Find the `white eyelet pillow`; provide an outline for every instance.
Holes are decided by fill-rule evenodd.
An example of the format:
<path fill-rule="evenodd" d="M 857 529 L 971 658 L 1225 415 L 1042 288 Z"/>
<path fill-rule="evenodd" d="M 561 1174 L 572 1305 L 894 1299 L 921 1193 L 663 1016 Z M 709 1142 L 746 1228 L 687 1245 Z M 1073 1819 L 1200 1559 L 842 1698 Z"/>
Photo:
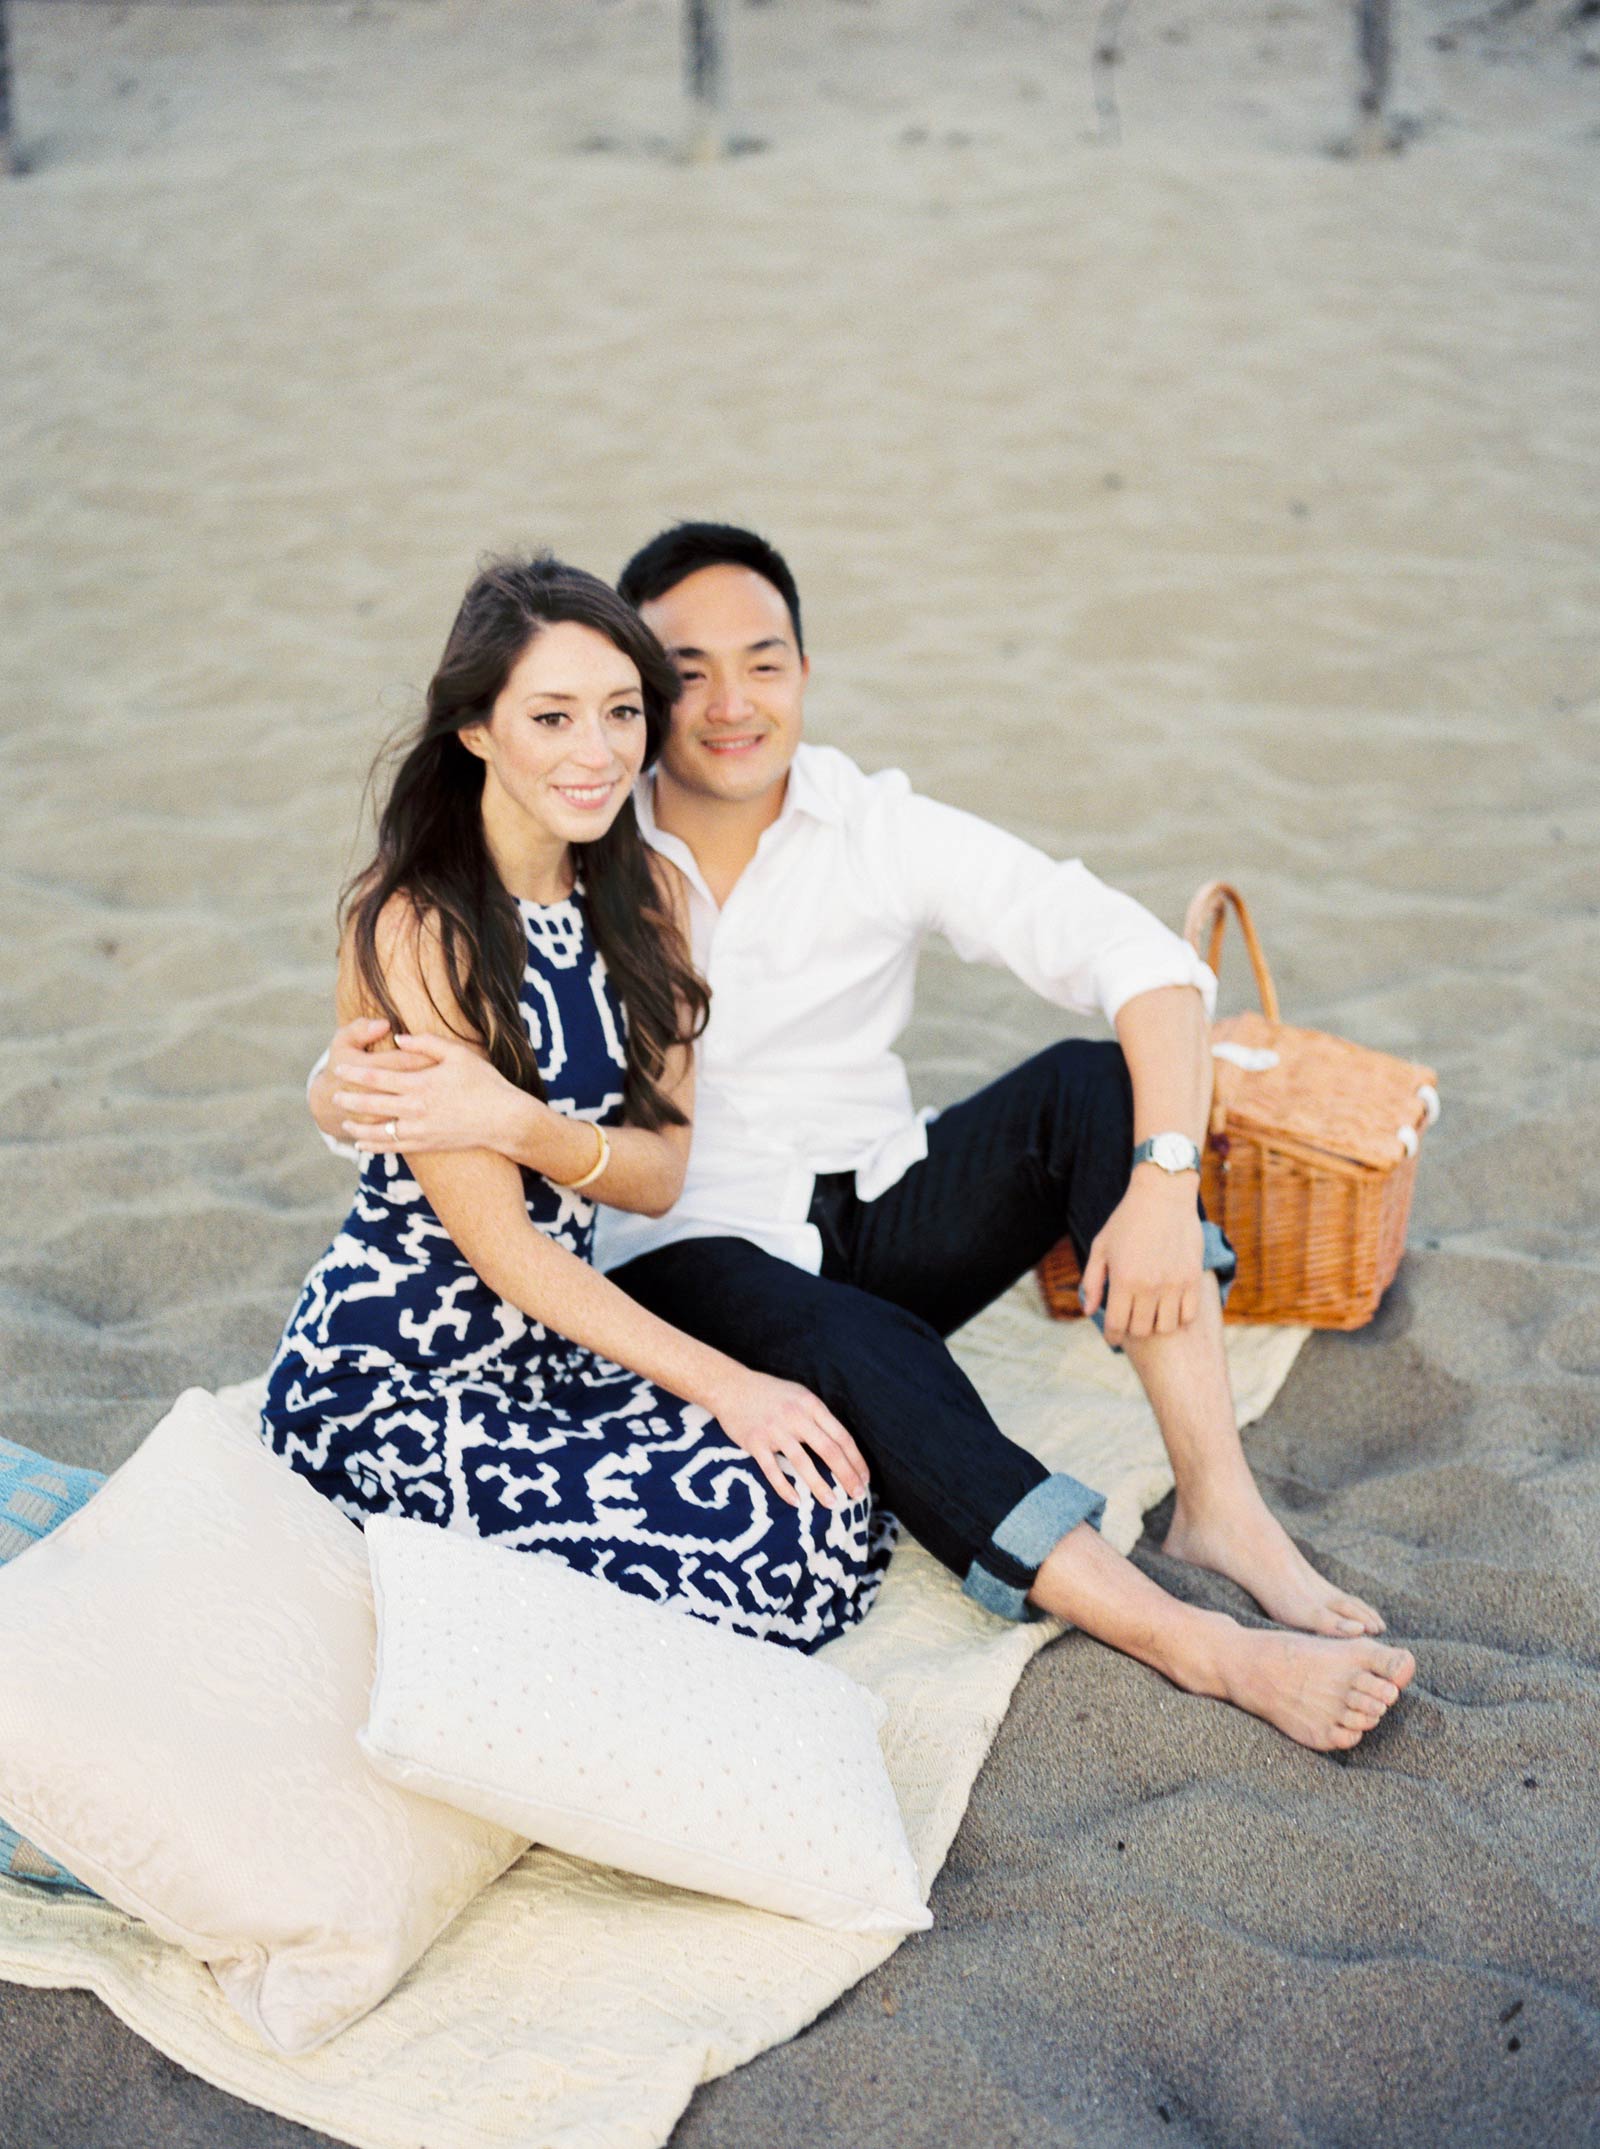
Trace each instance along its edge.
<path fill-rule="evenodd" d="M 362 1744 L 374 1767 L 408 1789 L 455 1804 L 550 1847 L 652 1878 L 846 1931 L 903 1933 L 932 1923 L 876 1736 L 883 1705 L 846 1675 L 782 1647 L 745 1638 L 573 1571 L 555 1557 L 502 1547 L 413 1520 L 374 1518 L 366 1531 L 379 1623 L 377 1676 Z"/>
<path fill-rule="evenodd" d="M 369 1767 L 356 1742 L 370 1688 L 376 1628 L 361 1531 L 251 1435 L 228 1423 L 207 1393 L 191 1390 L 83 1509 L 0 1572 L 0 1810 L 87 1885 L 206 1962 L 229 2003 L 268 2044 L 289 2055 L 310 2051 L 380 2002 L 441 1929 L 526 1847 L 523 1837 L 397 1788 Z"/>

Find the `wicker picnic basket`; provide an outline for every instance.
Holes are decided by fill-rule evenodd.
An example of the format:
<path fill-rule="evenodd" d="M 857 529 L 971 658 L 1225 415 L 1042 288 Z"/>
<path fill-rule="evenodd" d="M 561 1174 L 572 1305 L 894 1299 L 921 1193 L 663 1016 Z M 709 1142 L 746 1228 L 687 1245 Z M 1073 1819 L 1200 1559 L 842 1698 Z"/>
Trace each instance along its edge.
<path fill-rule="evenodd" d="M 1228 1018 L 1214 1025 L 1215 1085 L 1201 1173 L 1206 1214 L 1221 1224 L 1238 1256 L 1238 1274 L 1226 1308 L 1227 1320 L 1353 1330 L 1371 1320 L 1403 1254 L 1421 1136 L 1440 1114 L 1434 1070 L 1281 1021 L 1276 991 L 1247 906 L 1233 885 L 1213 881 L 1197 891 L 1185 919 L 1185 935 L 1197 949 L 1209 930 L 1207 961 L 1217 970 L 1229 904 L 1236 912 L 1254 973 L 1262 1011 Z M 1063 1240 L 1038 1267 L 1046 1304 L 1059 1319 L 1079 1314 L 1079 1268 L 1070 1244 Z"/>

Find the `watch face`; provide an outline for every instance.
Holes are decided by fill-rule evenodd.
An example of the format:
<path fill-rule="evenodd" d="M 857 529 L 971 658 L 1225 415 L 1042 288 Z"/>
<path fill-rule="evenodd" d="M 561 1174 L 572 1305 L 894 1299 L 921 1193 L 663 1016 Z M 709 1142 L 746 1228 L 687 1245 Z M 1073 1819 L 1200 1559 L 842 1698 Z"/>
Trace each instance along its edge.
<path fill-rule="evenodd" d="M 1154 1138 L 1151 1152 L 1152 1160 L 1168 1172 L 1180 1172 L 1194 1168 L 1195 1160 L 1194 1145 L 1183 1136 L 1175 1134 L 1163 1134 Z"/>

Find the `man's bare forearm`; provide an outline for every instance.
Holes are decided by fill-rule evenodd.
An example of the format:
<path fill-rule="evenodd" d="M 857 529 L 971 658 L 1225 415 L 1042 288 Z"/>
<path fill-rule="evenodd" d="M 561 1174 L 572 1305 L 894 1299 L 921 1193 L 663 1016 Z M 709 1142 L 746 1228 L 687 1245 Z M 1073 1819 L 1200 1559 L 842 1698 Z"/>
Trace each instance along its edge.
<path fill-rule="evenodd" d="M 1134 1144 L 1165 1131 L 1182 1132 L 1203 1148 L 1210 1109 L 1213 1075 L 1209 1023 L 1199 990 L 1189 986 L 1168 986 L 1137 994 L 1118 1011 L 1115 1024 L 1129 1070 L 1134 1095 Z"/>
<path fill-rule="evenodd" d="M 1192 1168 L 1171 1172 L 1150 1160 L 1133 1167 L 1127 1191 L 1091 1246 L 1084 1273 L 1085 1311 L 1105 1310 L 1107 1340 L 1117 1344 L 1190 1325 L 1199 1310 L 1203 1244 L 1197 1205 L 1199 1173 Z M 1117 1013 L 1116 1026 L 1129 1070 L 1133 1093 L 1135 1145 L 1166 1131 L 1186 1136 L 1203 1147 L 1210 1104 L 1212 1069 L 1207 1015 L 1199 990 L 1185 986 L 1155 988 L 1129 1000 Z"/>

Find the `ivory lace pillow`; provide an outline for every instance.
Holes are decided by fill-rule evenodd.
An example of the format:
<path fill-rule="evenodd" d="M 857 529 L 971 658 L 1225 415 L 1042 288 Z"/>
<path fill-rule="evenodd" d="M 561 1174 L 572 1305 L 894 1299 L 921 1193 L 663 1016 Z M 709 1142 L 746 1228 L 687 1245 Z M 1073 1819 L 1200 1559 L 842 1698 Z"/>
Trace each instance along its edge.
<path fill-rule="evenodd" d="M 400 1790 L 374 1773 L 356 1745 L 371 1679 L 375 1629 L 365 1553 L 359 1530 L 250 1435 L 229 1424 L 205 1392 L 191 1390 L 85 1507 L 0 1572 L 0 1810 L 43 1850 L 112 1902 L 205 1961 L 232 2007 L 271 2045 L 288 2054 L 310 2051 L 379 2002 L 437 1933 L 525 1847 L 519 1836 Z"/>
<path fill-rule="evenodd" d="M 362 1745 L 375 1768 L 399 1784 L 466 1809 L 556 1849 L 655 1879 L 852 1932 L 905 1932 L 931 1923 L 876 1735 L 883 1706 L 846 1675 L 788 1650 L 740 1636 L 575 1572 L 554 1557 L 497 1546 L 414 1521 L 384 1516 L 366 1526 L 379 1626 L 377 1675 Z"/>

